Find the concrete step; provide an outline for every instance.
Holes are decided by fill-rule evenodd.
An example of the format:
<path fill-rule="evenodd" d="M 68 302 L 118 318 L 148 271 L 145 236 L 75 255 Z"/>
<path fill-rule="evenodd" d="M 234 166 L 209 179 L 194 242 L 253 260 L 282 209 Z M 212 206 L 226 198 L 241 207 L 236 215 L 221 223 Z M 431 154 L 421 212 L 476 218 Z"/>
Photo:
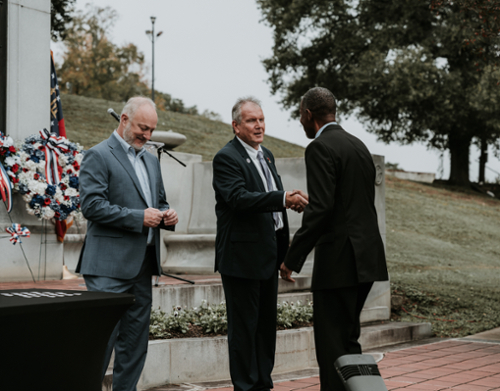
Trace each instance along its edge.
<path fill-rule="evenodd" d="M 219 276 L 209 276 L 201 280 L 197 280 L 195 284 L 179 284 L 173 285 L 161 284 L 153 287 L 153 308 L 162 310 L 169 313 L 174 306 L 178 306 L 190 308 L 199 307 L 203 300 L 206 300 L 208 304 L 218 304 L 224 300 L 224 294 L 220 278 Z M 286 301 L 290 302 L 299 300 L 304 303 L 313 299 L 311 293 L 301 294 L 310 289 L 311 276 L 295 276 L 296 283 L 286 282 L 280 279 L 278 287 L 280 302 Z"/>
<path fill-rule="evenodd" d="M 173 384 L 220 381 L 229 379 L 227 346 L 227 337 L 216 337 L 175 339 L 150 341 L 148 355 L 145 367 L 139 383 L 139 389 L 146 389 L 165 384 Z M 313 331 L 312 326 L 307 328 L 279 331 L 277 335 L 277 342 L 276 361 L 273 375 L 317 367 Z M 431 333 L 431 327 L 429 323 L 411 323 L 388 322 L 375 325 L 363 326 L 360 341 L 364 350 L 413 341 L 430 337 Z M 103 391 L 111 391 L 112 375 L 109 370 L 103 385 Z"/>

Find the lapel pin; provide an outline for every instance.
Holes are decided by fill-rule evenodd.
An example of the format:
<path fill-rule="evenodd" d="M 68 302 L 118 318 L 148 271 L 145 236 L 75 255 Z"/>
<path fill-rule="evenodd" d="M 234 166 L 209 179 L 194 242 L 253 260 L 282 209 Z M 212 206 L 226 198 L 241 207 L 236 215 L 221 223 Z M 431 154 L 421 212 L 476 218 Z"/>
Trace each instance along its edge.
<path fill-rule="evenodd" d="M 247 163 L 251 163 L 251 160 L 248 158 L 246 159 Z"/>

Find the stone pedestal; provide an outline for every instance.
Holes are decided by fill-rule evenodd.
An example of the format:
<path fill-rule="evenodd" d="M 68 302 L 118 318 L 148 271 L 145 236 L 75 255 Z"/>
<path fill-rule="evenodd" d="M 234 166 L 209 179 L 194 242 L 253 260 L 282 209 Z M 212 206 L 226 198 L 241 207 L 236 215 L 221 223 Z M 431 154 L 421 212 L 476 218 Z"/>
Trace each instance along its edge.
<path fill-rule="evenodd" d="M 5 129 L 0 129 L 17 141 L 37 132 L 41 129 L 50 127 L 50 15 L 51 5 L 50 0 L 6 0 L 2 6 L 2 15 L 7 19 L 7 31 L 6 48 L 2 46 L 2 55 L 6 55 L 6 78 L 5 121 Z M 63 245 L 57 241 L 53 224 L 47 221 L 46 230 L 41 221 L 25 212 L 25 203 L 19 195 L 15 193 L 13 211 L 8 215 L 2 203 L 0 203 L 0 234 L 7 234 L 4 230 L 14 222 L 27 227 L 32 233 L 31 237 L 22 239 L 25 252 L 36 278 L 61 279 L 63 259 Z M 12 245 L 8 239 L 0 239 L 0 281 L 30 280 L 31 276 L 19 244 Z"/>

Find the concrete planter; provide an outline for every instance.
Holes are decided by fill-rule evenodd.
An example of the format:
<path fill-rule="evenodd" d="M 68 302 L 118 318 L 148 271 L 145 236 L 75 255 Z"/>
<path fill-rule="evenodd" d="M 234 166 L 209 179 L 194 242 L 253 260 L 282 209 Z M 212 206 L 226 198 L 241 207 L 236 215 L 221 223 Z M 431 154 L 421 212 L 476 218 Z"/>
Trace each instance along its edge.
<path fill-rule="evenodd" d="M 139 384 L 140 388 L 144 389 L 168 383 L 188 383 L 230 379 L 227 340 L 226 336 L 219 337 L 188 338 L 150 341 L 147 359 Z M 274 373 L 282 373 L 317 366 L 315 355 L 315 351 L 312 327 L 299 329 L 278 331 L 277 336 L 276 357 Z"/>
<path fill-rule="evenodd" d="M 139 382 L 139 387 L 145 389 L 165 384 L 194 383 L 229 379 L 229 367 L 227 337 L 192 338 L 161 340 L 150 341 L 146 364 Z M 277 336 L 276 357 L 273 374 L 283 373 L 310 368 L 317 367 L 313 330 L 312 326 L 306 328 L 278 331 Z M 362 327 L 360 342 L 364 350 L 426 338 L 431 335 L 431 325 L 427 323 L 405 323 L 389 322 L 384 324 Z"/>

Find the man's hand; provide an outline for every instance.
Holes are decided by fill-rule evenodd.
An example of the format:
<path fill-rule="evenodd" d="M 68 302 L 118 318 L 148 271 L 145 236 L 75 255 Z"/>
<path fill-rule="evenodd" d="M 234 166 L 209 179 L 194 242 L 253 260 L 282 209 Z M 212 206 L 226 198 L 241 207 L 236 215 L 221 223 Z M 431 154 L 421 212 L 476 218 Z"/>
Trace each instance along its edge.
<path fill-rule="evenodd" d="M 177 212 L 173 209 L 168 209 L 164 211 L 163 212 L 163 220 L 165 225 L 168 226 L 172 226 L 177 224 L 178 222 L 178 217 Z"/>
<path fill-rule="evenodd" d="M 286 208 L 290 208 L 295 211 L 299 213 L 303 211 L 305 207 L 308 203 L 307 199 L 302 196 L 295 191 L 293 192 L 286 192 Z"/>
<path fill-rule="evenodd" d="M 153 208 L 146 208 L 144 212 L 144 221 L 143 225 L 147 227 L 154 228 L 158 226 L 163 218 L 163 212 L 157 209 Z"/>
<path fill-rule="evenodd" d="M 301 190 L 295 190 L 295 188 L 292 192 L 292 195 L 298 194 L 308 201 L 309 199 L 308 195 L 306 193 Z"/>
<path fill-rule="evenodd" d="M 292 271 L 293 270 L 288 269 L 284 262 L 283 262 L 280 267 L 280 275 L 283 280 L 290 282 L 295 282 L 295 280 L 291 277 Z"/>

